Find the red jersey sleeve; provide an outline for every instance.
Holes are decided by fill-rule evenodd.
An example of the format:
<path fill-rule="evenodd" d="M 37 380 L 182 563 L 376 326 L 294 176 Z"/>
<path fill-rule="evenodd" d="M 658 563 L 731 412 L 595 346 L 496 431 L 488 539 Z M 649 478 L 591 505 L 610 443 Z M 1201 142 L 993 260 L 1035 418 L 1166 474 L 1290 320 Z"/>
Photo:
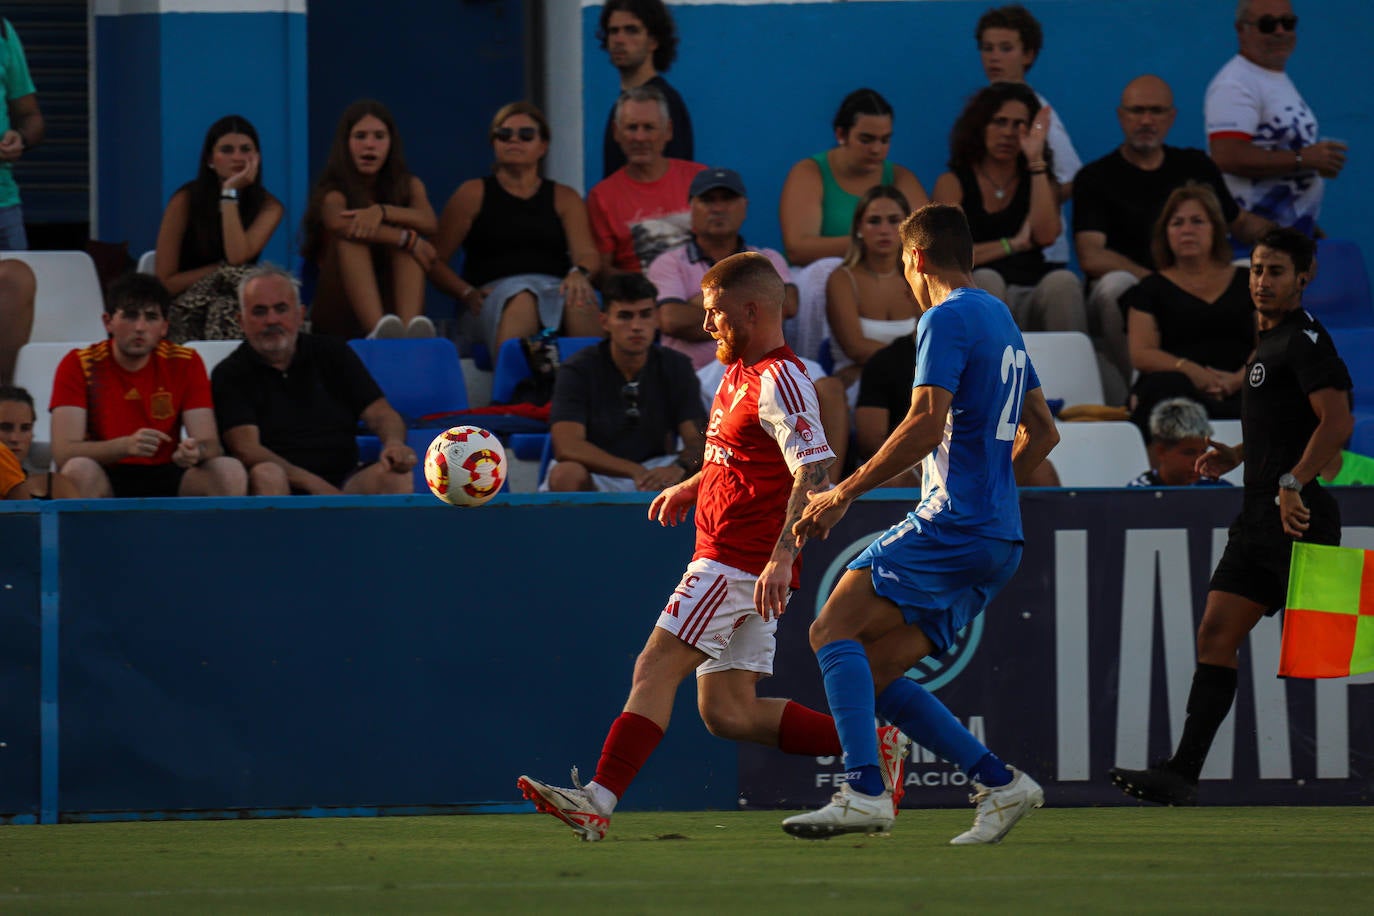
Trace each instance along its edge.
<path fill-rule="evenodd" d="M 86 375 L 83 369 L 80 350 L 71 350 L 60 362 L 54 376 L 53 387 L 50 399 L 49 410 L 64 406 L 78 407 L 84 410 L 88 408 L 88 392 Z"/>

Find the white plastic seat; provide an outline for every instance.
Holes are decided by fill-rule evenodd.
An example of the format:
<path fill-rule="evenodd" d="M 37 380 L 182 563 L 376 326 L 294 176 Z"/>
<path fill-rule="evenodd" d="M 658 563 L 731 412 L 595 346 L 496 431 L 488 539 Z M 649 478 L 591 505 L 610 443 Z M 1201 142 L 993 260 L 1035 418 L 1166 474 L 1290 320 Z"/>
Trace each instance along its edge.
<path fill-rule="evenodd" d="M 6 253 L 6 257 L 22 260 L 33 269 L 37 285 L 33 327 L 28 341 L 38 343 L 81 341 L 83 346 L 107 337 L 101 317 L 103 313 L 103 296 L 94 261 L 83 251 L 19 251 Z"/>
<path fill-rule="evenodd" d="M 30 454 L 29 466 L 36 470 L 46 469 L 51 461 L 51 416 L 48 408 L 51 400 L 54 376 L 61 360 L 69 351 L 85 346 L 94 341 L 46 343 L 28 343 L 21 348 L 17 358 L 14 379 L 14 384 L 27 390 L 33 398 L 35 410 L 34 439 Z"/>
<path fill-rule="evenodd" d="M 151 274 L 155 274 L 155 250 L 149 250 L 142 253 L 138 259 L 136 268 L 138 273 Z"/>
<path fill-rule="evenodd" d="M 1150 467 L 1143 438 L 1135 425 L 1126 421 L 1106 421 L 1102 422 L 1074 422 L 1057 424 L 1062 439 L 1049 457 L 1057 472 L 1062 486 L 1072 488 L 1122 487 Z"/>
<path fill-rule="evenodd" d="M 218 363 L 240 346 L 242 340 L 193 340 L 186 342 L 186 346 L 196 351 L 201 356 L 208 376 Z"/>
<path fill-rule="evenodd" d="M 1062 399 L 1065 407 L 1083 404 L 1104 404 L 1104 397 L 1096 354 L 1088 336 L 1080 332 L 1024 332 L 1023 336 L 1029 357 L 1040 379 L 1044 396 L 1048 399 Z"/>
<path fill-rule="evenodd" d="M 1213 440 L 1229 446 L 1234 446 L 1242 441 L 1243 437 L 1241 420 L 1235 419 L 1213 419 L 1209 421 L 1213 428 Z M 1244 462 L 1220 478 L 1237 486 L 1243 486 Z"/>

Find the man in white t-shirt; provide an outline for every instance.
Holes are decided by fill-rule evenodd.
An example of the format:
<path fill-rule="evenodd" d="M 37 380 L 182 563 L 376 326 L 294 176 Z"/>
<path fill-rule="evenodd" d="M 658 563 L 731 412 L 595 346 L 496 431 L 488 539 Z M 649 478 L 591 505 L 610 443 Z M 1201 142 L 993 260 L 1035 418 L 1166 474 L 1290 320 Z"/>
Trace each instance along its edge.
<path fill-rule="evenodd" d="M 1249 0 L 1240 4 L 1235 24 L 1240 50 L 1213 78 L 1205 95 L 1205 125 L 1211 156 L 1225 176 L 1228 187 L 1240 208 L 1311 236 L 1319 234 L 1318 221 L 1326 178 L 1336 178 L 1345 164 L 1346 144 L 1333 140 L 1318 140 L 1318 121 L 1284 70 L 1295 46 L 1298 21 L 1289 0 Z"/>

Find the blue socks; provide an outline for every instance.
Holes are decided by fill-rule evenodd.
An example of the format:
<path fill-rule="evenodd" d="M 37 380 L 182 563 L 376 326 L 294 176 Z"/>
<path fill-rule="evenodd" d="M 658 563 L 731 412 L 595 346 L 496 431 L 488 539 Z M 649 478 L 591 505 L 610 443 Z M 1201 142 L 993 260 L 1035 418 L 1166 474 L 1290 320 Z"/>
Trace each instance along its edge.
<path fill-rule="evenodd" d="M 874 712 L 874 685 L 866 654 L 862 645 L 854 640 L 838 640 L 820 648 L 816 653 L 821 669 L 830 710 L 845 753 L 846 777 L 852 788 L 866 795 L 879 796 L 885 791 L 879 762 Z"/>
<path fill-rule="evenodd" d="M 993 754 L 951 714 L 947 707 L 920 685 L 903 676 L 890 684 L 877 699 L 876 710 L 918 744 L 956 765 L 975 780 L 988 787 L 998 787 L 1010 782 L 1011 774 L 1002 761 Z"/>

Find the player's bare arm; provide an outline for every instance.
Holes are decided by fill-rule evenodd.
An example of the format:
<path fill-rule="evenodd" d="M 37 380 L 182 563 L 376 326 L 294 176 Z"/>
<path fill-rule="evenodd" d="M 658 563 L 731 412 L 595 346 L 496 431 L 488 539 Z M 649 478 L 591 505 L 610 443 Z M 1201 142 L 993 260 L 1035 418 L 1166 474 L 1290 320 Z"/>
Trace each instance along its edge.
<path fill-rule="evenodd" d="M 913 389 L 912 402 L 908 414 L 879 449 L 877 453 L 837 486 L 827 491 L 807 494 L 809 501 L 801 517 L 792 528 L 800 546 L 809 538 L 825 538 L 832 527 L 841 519 L 854 499 L 879 486 L 896 474 L 914 466 L 940 444 L 954 393 L 937 386 L 923 385 Z"/>
<path fill-rule="evenodd" d="M 808 494 L 828 484 L 828 469 L 834 461 L 833 456 L 801 466 L 794 472 L 794 483 L 789 496 L 785 519 L 769 560 L 755 584 L 755 606 L 765 620 L 780 617 L 784 613 L 792 576 L 792 569 L 802 547 L 792 529 L 798 523 L 807 504 Z"/>
<path fill-rule="evenodd" d="M 665 489 L 655 496 L 650 505 L 648 512 L 649 520 L 656 521 L 663 526 L 674 526 L 686 520 L 688 513 L 696 503 L 701 474 L 699 470 L 687 479 Z"/>
<path fill-rule="evenodd" d="M 1226 474 L 1244 461 L 1245 450 L 1243 442 L 1230 446 L 1209 438 L 1206 442 L 1210 449 L 1199 457 L 1194 468 L 1203 476 L 1215 478 Z"/>
<path fill-rule="evenodd" d="M 1327 388 L 1309 394 L 1309 402 L 1319 421 L 1309 440 L 1299 461 L 1290 472 L 1303 487 L 1318 475 L 1319 470 L 1336 456 L 1353 431 L 1353 419 L 1350 413 L 1348 392 Z M 1291 537 L 1302 538 L 1310 525 L 1310 511 L 1302 500 L 1300 491 L 1281 488 L 1278 492 L 1280 517 L 1285 533 Z"/>
<path fill-rule="evenodd" d="M 1026 392 L 1018 434 L 1014 440 L 1012 461 L 1014 474 L 1019 483 L 1040 466 L 1061 439 L 1041 387 Z"/>

